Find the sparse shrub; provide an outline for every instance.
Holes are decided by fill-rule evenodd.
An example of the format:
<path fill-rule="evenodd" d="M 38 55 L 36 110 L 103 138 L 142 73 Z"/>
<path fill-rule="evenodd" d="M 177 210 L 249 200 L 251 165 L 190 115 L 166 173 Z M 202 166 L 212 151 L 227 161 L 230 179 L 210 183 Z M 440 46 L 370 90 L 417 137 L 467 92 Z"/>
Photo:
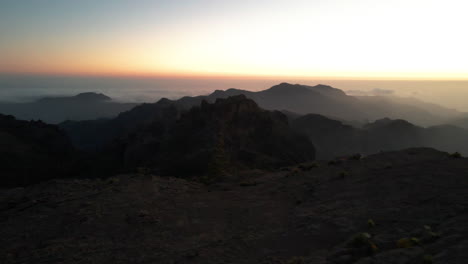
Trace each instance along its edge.
<path fill-rule="evenodd" d="M 372 236 L 368 233 L 363 232 L 365 233 L 360 233 L 354 236 L 348 243 L 348 248 L 351 252 L 353 255 L 358 254 L 372 255 L 376 253 L 379 250 L 377 246 L 372 240 Z"/>
<path fill-rule="evenodd" d="M 457 159 L 459 158 L 462 158 L 462 156 L 459 152 L 455 152 L 449 155 L 451 156 L 449 157 Z"/>
<path fill-rule="evenodd" d="M 113 178 L 110 178 L 106 181 L 110 184 L 116 184 L 120 182 L 120 179 L 115 177 L 111 177 Z"/>
<path fill-rule="evenodd" d="M 422 241 L 426 243 L 435 241 L 436 240 L 440 237 L 440 234 L 436 232 L 434 232 L 430 226 L 426 225 L 424 227 L 424 231 L 422 237 Z"/>
<path fill-rule="evenodd" d="M 416 238 L 417 237 L 413 237 L 410 239 L 414 246 L 415 245 L 420 245 L 421 243 L 420 244 L 420 239 Z"/>
<path fill-rule="evenodd" d="M 371 236 L 369 233 L 363 232 L 364 233 L 360 233 L 354 236 L 350 242 L 349 245 L 353 247 L 360 247 L 364 245 L 367 245 L 371 238 Z"/>
<path fill-rule="evenodd" d="M 372 228 L 376 226 L 376 225 L 373 219 L 368 219 L 367 223 L 369 228 Z"/>
<path fill-rule="evenodd" d="M 403 239 L 399 239 L 396 244 L 398 248 L 408 248 L 412 247 L 412 244 L 410 239 L 408 238 L 401 238 Z"/>
<path fill-rule="evenodd" d="M 328 163 L 329 166 L 333 166 L 338 165 L 338 161 L 334 160 L 330 160 Z"/>
<path fill-rule="evenodd" d="M 403 238 L 397 241 L 397 247 L 400 248 L 411 248 L 420 244 L 420 240 L 419 239 L 415 237 L 410 237 L 412 238 Z"/>

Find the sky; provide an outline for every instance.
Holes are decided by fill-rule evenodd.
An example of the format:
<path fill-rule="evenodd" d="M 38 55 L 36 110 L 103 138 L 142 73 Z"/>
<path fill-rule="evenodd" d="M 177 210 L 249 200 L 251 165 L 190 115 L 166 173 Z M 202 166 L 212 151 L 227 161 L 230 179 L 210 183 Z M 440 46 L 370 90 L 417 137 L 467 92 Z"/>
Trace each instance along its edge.
<path fill-rule="evenodd" d="M 0 0 L 0 73 L 79 74 L 182 76 L 293 76 L 339 78 L 390 79 L 468 79 L 468 33 L 466 35 L 468 2 L 464 0 L 307 0 L 238 0 L 234 1 L 192 0 L 79 0 Z"/>

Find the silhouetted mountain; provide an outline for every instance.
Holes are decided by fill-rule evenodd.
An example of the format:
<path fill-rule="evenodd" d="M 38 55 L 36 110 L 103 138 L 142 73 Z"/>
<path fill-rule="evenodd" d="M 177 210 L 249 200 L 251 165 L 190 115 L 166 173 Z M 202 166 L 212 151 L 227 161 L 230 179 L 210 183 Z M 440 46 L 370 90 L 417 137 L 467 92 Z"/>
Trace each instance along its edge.
<path fill-rule="evenodd" d="M 120 145 L 111 149 L 121 149 L 124 167 L 129 168 L 146 167 L 160 169 L 164 174 L 175 175 L 199 175 L 210 174 L 213 170 L 218 172 L 246 168 L 273 168 L 314 159 L 314 147 L 306 138 L 296 134 L 289 128 L 287 118 L 282 113 L 265 111 L 259 108 L 256 103 L 242 96 L 237 96 L 224 99 L 218 99 L 213 105 L 203 101 L 201 106 L 193 108 L 180 116 L 176 106 L 167 99 L 151 106 L 153 108 L 152 121 L 138 127 L 134 126 L 134 131 L 121 137 L 114 144 Z M 118 117 L 115 121 L 120 120 L 126 115 L 135 114 L 137 108 Z M 169 103 L 164 107 L 155 107 Z"/>
<path fill-rule="evenodd" d="M 437 126 L 425 128 L 414 125 L 404 120 L 393 120 L 388 118 L 380 119 L 366 125 L 362 128 L 355 128 L 338 121 L 327 118 L 323 116 L 309 114 L 293 120 L 291 124 L 296 131 L 306 134 L 317 149 L 317 157 L 320 159 L 330 159 L 339 156 L 351 155 L 356 153 L 369 154 L 385 151 L 397 150 L 414 147 L 431 147 L 450 152 L 460 152 L 464 154 L 468 154 L 468 130 L 452 126 Z"/>
<path fill-rule="evenodd" d="M 257 102 L 261 108 L 272 110 L 285 110 L 301 114 L 319 114 L 338 120 L 357 121 L 361 122 L 368 121 L 372 121 L 386 117 L 394 119 L 404 119 L 416 124 L 425 126 L 440 124 L 461 115 L 459 112 L 433 104 L 425 103 L 415 99 L 409 99 L 394 97 L 370 96 L 360 97 L 348 96 L 341 90 L 325 85 L 310 86 L 295 84 L 282 83 L 267 90 L 256 92 L 234 89 L 229 89 L 225 91 L 218 90 L 208 96 L 209 101 L 218 98 L 224 98 L 228 96 L 243 94 Z"/>
<path fill-rule="evenodd" d="M 279 111 L 270 112 L 260 109 L 255 102 L 242 95 L 217 100 L 213 105 L 203 101 L 201 106 L 193 108 L 179 119 L 170 133 L 164 153 L 164 167 L 169 171 L 188 174 L 209 172 L 214 169 L 215 171 L 248 168 L 276 168 L 315 159 L 314 146 L 305 138 L 293 132 L 289 127 L 287 117 Z"/>
<path fill-rule="evenodd" d="M 363 104 L 363 106 L 368 108 L 372 113 L 370 116 L 369 120 L 373 120 L 387 117 L 394 119 L 403 119 L 422 126 L 426 126 L 437 125 L 448 122 L 453 119 L 462 115 L 462 113 L 455 110 L 446 108 L 435 104 L 423 102 L 413 98 L 405 98 L 393 96 L 362 96 L 357 97 Z"/>
<path fill-rule="evenodd" d="M 379 119 L 366 125 L 361 129 L 356 129 L 346 124 L 351 122 L 330 116 L 344 116 L 350 118 L 363 114 L 368 118 L 371 114 L 377 116 L 387 114 L 412 116 L 416 119 L 422 116 L 429 118 L 432 114 L 427 111 L 400 103 L 392 105 L 391 100 L 381 97 L 375 97 L 376 102 L 368 103 L 369 99 L 363 100 L 348 96 L 340 90 L 324 85 L 312 86 L 294 85 L 283 83 L 267 90 L 259 92 L 253 92 L 231 89 L 224 91 L 216 91 L 208 96 L 186 97 L 176 100 L 162 99 L 155 103 L 143 104 L 120 114 L 115 119 L 104 120 L 73 122 L 67 122 L 60 124 L 68 133 L 77 147 L 87 150 L 99 150 L 113 141 L 128 138 L 130 134 L 139 133 L 149 133 L 159 146 L 169 132 L 168 128 L 172 126 L 183 114 L 193 107 L 198 107 L 203 100 L 214 102 L 219 98 L 223 98 L 227 96 L 244 95 L 251 98 L 258 103 L 272 109 L 279 109 L 285 112 L 296 130 L 306 133 L 311 141 L 316 145 L 319 158 L 332 158 L 337 156 L 358 153 L 368 154 L 384 151 L 423 146 L 432 147 L 451 152 L 457 151 L 468 152 L 465 141 L 464 130 L 458 131 L 454 137 L 445 129 L 425 129 L 400 119 L 395 120 L 387 118 Z M 297 118 L 299 112 L 308 110 L 328 113 L 327 118 L 320 115 L 312 114 Z M 419 102 L 418 104 L 439 111 L 436 106 Z M 149 132 L 145 129 L 148 125 L 154 132 Z M 448 117 L 451 112 L 447 110 L 444 115 Z M 368 106 L 372 106 L 365 111 L 360 111 Z M 392 108 L 400 110 L 391 112 Z M 376 103 L 382 99 L 382 104 Z"/>
<path fill-rule="evenodd" d="M 138 167 L 148 167 L 158 169 L 173 175 L 194 174 L 203 174 L 217 166 L 216 162 L 223 162 L 226 170 L 237 168 L 271 168 L 314 159 L 314 147 L 306 138 L 298 135 L 289 128 L 287 117 L 279 111 L 270 112 L 260 109 L 255 102 L 241 95 L 223 99 L 218 99 L 212 104 L 203 101 L 203 97 L 193 98 L 188 97 L 175 101 L 163 99 L 153 104 L 142 104 L 110 120 L 103 120 L 72 122 L 62 122 L 61 127 L 65 129 L 77 147 L 84 150 L 101 151 L 103 156 L 115 157 L 113 163 L 122 165 L 122 169 L 134 169 Z M 187 109 L 197 102 L 202 102 L 199 106 Z"/>
<path fill-rule="evenodd" d="M 85 150 L 100 150 L 109 143 L 119 138 L 127 137 L 129 133 L 133 133 L 137 130 L 144 131 L 147 126 L 154 126 L 158 124 L 165 128 L 171 126 L 179 117 L 182 111 L 175 101 L 164 98 L 155 103 L 149 103 L 141 104 L 128 111 L 120 113 L 117 117 L 110 119 L 75 121 L 67 121 L 58 125 L 67 132 L 77 148 Z"/>
<path fill-rule="evenodd" d="M 317 158 L 320 159 L 328 159 L 343 155 L 357 153 L 360 151 L 361 147 L 359 130 L 353 127 L 317 114 L 307 114 L 291 121 L 292 128 L 299 132 L 301 132 L 308 136 L 316 148 Z"/>
<path fill-rule="evenodd" d="M 450 122 L 447 123 L 450 124 L 466 129 L 468 129 L 468 117 L 466 116 L 464 117 L 463 117 L 453 120 Z"/>
<path fill-rule="evenodd" d="M 359 120 L 364 119 L 365 115 L 360 106 L 358 100 L 352 97 L 348 96 L 340 90 L 324 85 L 311 86 L 299 85 L 294 85 L 286 83 L 282 83 L 266 90 L 258 92 L 254 92 L 235 89 L 230 89 L 223 92 L 218 90 L 208 96 L 208 99 L 222 98 L 235 95 L 243 94 L 257 102 L 260 107 L 270 110 L 285 110 L 301 114 L 314 113 L 332 117 L 338 117 L 350 120 Z"/>
<path fill-rule="evenodd" d="M 44 180 L 71 174 L 71 165 L 74 154 L 74 150 L 70 141 L 64 132 L 60 130 L 57 126 L 46 124 L 40 121 L 23 121 L 17 120 L 12 116 L 0 115 L 0 159 L 1 163 L 0 172 L 0 187 L 24 185 L 39 182 Z"/>
<path fill-rule="evenodd" d="M 54 104 L 63 103 L 89 103 L 98 102 L 111 101 L 111 98 L 101 93 L 85 92 L 74 96 L 64 97 L 47 97 L 37 100 L 37 102 L 44 103 L 56 103 Z"/>
<path fill-rule="evenodd" d="M 88 120 L 102 118 L 108 118 L 117 116 L 120 112 L 127 111 L 138 104 L 132 103 L 122 103 L 112 101 L 110 97 L 99 93 L 93 93 L 89 92 L 79 94 L 75 96 L 65 97 L 48 97 L 40 99 L 34 102 L 26 103 L 20 103 L 0 102 L 0 113 L 14 115 L 16 118 L 26 120 L 42 120 L 48 123 L 59 123 L 68 120 Z"/>
<path fill-rule="evenodd" d="M 424 130 L 423 141 L 425 145 L 438 149 L 445 151 L 452 152 L 459 152 L 465 155 L 468 155 L 468 130 L 463 128 L 458 127 L 451 125 L 442 125 L 430 127 Z"/>

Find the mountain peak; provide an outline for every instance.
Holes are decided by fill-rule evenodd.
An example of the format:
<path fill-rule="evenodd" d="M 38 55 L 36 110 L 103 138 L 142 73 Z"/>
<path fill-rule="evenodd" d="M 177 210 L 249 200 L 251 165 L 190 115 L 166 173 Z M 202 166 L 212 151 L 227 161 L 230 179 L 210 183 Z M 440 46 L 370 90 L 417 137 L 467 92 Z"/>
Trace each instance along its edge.
<path fill-rule="evenodd" d="M 379 119 L 365 126 L 367 128 L 390 128 L 390 127 L 394 128 L 398 128 L 398 127 L 402 128 L 406 127 L 407 128 L 415 128 L 416 126 L 409 122 L 405 120 L 399 119 L 392 119 L 385 117 L 386 118 Z"/>
<path fill-rule="evenodd" d="M 273 86 L 269 89 L 266 91 L 281 92 L 293 92 L 291 91 L 300 92 L 315 92 L 328 96 L 346 96 L 346 94 L 341 90 L 328 85 L 320 84 L 313 86 L 298 84 L 293 84 L 285 82 L 284 82 L 277 85 Z"/>
<path fill-rule="evenodd" d="M 269 89 L 266 91 L 279 92 L 290 92 L 294 90 L 295 91 L 307 91 L 309 90 L 306 86 L 298 84 L 292 84 L 284 82 L 277 85 L 273 86 Z"/>
<path fill-rule="evenodd" d="M 80 93 L 74 96 L 54 97 L 45 97 L 41 99 L 40 99 L 36 102 L 43 103 L 49 103 L 53 102 L 57 103 L 82 102 L 96 102 L 109 101 L 112 99 L 111 98 L 101 93 L 90 92 L 86 92 L 84 93 Z"/>
<path fill-rule="evenodd" d="M 97 101 L 104 101 L 111 100 L 111 98 L 101 93 L 89 92 L 84 92 L 86 93 L 81 93 L 74 96 L 73 97 L 73 98 L 78 99 L 88 100 Z"/>

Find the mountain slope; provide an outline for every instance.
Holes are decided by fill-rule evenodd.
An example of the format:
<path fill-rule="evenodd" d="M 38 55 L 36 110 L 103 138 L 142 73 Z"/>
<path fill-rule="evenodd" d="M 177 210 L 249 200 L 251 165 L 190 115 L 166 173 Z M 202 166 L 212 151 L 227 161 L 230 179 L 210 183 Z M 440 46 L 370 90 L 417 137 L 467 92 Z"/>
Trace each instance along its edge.
<path fill-rule="evenodd" d="M 460 152 L 465 155 L 468 154 L 468 130 L 453 126 L 436 126 L 425 128 L 414 125 L 404 120 L 394 120 L 386 118 L 375 121 L 366 125 L 362 128 L 356 128 L 346 125 L 339 121 L 334 120 L 318 115 L 309 114 L 295 119 L 290 122 L 293 129 L 308 136 L 311 142 L 316 146 L 318 159 L 332 159 L 341 156 L 352 155 L 358 153 L 366 155 L 386 151 L 397 150 L 414 147 L 430 147 L 449 152 Z"/>
<path fill-rule="evenodd" d="M 11 116 L 0 115 L 0 187 L 26 185 L 69 174 L 73 174 L 71 170 L 71 166 L 74 156 L 74 149 L 70 141 L 63 131 L 56 126 L 46 124 L 40 121 L 20 121 Z"/>
<path fill-rule="evenodd" d="M 248 173 L 238 180 L 210 186 L 177 178 L 148 175 L 120 175 L 107 180 L 55 180 L 28 187 L 0 191 L 0 254 L 3 263 L 147 263 L 189 263 L 208 264 L 231 263 L 257 264 L 318 263 L 353 263 L 398 264 L 419 263 L 464 263 L 468 256 L 468 201 L 465 196 L 468 191 L 468 160 L 448 158 L 448 154 L 429 149 L 412 149 L 404 151 L 377 154 L 358 161 L 353 160 L 330 166 L 322 162 L 314 169 L 285 171 L 274 173 Z"/>
<path fill-rule="evenodd" d="M 285 110 L 301 114 L 320 114 L 334 119 L 363 122 L 372 121 L 386 117 L 394 119 L 403 119 L 422 126 L 438 125 L 456 117 L 462 115 L 459 112 L 439 106 L 422 102 L 414 99 L 375 96 L 357 97 L 347 95 L 341 90 L 325 85 L 310 86 L 295 84 L 282 83 L 264 91 L 254 92 L 235 89 L 231 89 L 224 91 L 218 90 L 208 96 L 209 99 L 222 98 L 229 96 L 243 94 L 257 102 L 260 107 L 271 110 Z"/>
<path fill-rule="evenodd" d="M 211 104 L 203 100 L 200 105 L 187 110 L 189 104 L 182 100 L 174 101 L 163 99 L 156 103 L 139 105 L 130 111 L 122 113 L 114 119 L 97 121 L 66 122 L 61 125 L 69 134 L 75 144 L 82 149 L 101 152 L 101 156 L 114 157 L 109 162 L 124 169 L 133 170 L 139 167 L 144 167 L 160 170 L 165 174 L 178 175 L 190 174 L 195 175 L 206 174 L 221 167 L 227 170 L 250 168 L 276 168 L 281 166 L 314 159 L 315 155 L 314 147 L 305 136 L 299 135 L 289 127 L 287 117 L 279 112 L 266 111 L 258 107 L 254 101 L 241 95 L 218 100 Z"/>
<path fill-rule="evenodd" d="M 289 128 L 287 118 L 279 112 L 270 112 L 259 108 L 256 103 L 244 96 L 235 96 L 225 99 L 218 99 L 213 105 L 203 101 L 200 107 L 195 107 L 184 113 L 178 119 L 174 113 L 172 122 L 163 123 L 154 122 L 144 128 L 138 129 L 121 139 L 118 144 L 125 145 L 122 155 L 124 166 L 128 168 L 142 167 L 160 168 L 164 174 L 175 175 L 196 175 L 211 174 L 213 169 L 217 172 L 223 170 L 230 171 L 234 169 L 239 170 L 246 168 L 273 168 L 314 159 L 315 154 L 313 145 L 304 137 L 297 135 Z"/>
<path fill-rule="evenodd" d="M 88 120 L 102 118 L 108 118 L 117 116 L 120 112 L 127 111 L 138 104 L 132 103 L 121 103 L 112 101 L 110 97 L 96 93 L 82 93 L 75 96 L 67 97 L 48 97 L 40 99 L 34 102 L 26 103 L 16 103 L 0 102 L 0 113 L 12 115 L 19 119 L 28 120 L 41 120 L 45 122 L 54 124 L 62 122 L 66 120 Z"/>
<path fill-rule="evenodd" d="M 270 112 L 259 108 L 256 103 L 242 95 L 219 99 L 213 104 L 202 102 L 201 106 L 193 108 L 182 116 L 171 130 L 164 155 L 166 171 L 172 171 L 176 168 L 187 167 L 186 173 L 208 172 L 211 166 L 225 167 L 226 169 L 259 168 L 277 168 L 281 166 L 289 165 L 315 159 L 314 147 L 306 138 L 294 133 L 288 124 L 287 117 L 278 111 Z M 219 170 L 225 168 L 213 168 Z"/>

